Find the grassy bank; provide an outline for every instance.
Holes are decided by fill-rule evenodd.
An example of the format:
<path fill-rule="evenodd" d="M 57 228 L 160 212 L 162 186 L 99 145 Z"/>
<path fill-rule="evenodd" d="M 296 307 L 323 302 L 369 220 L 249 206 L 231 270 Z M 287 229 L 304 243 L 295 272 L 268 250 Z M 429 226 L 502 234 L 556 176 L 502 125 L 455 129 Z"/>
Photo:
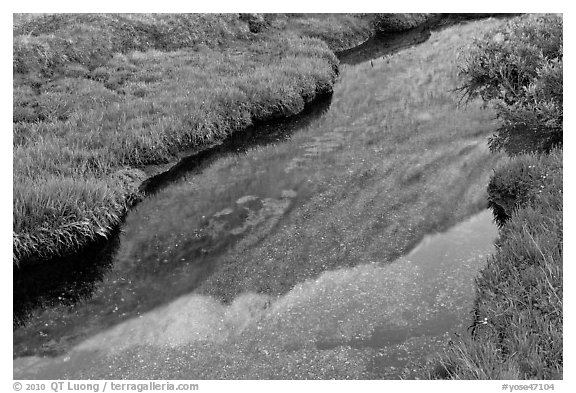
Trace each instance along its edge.
<path fill-rule="evenodd" d="M 171 162 L 179 150 L 213 142 L 256 121 L 296 114 L 317 95 L 330 91 L 336 78 L 337 60 L 326 43 L 310 36 L 326 37 L 336 49 L 372 34 L 369 18 L 353 15 L 331 16 L 287 16 L 269 15 L 267 19 L 240 15 L 85 15 L 16 15 L 14 19 L 13 68 L 14 83 L 13 132 L 14 147 L 13 260 L 15 264 L 70 252 L 100 236 L 106 236 L 119 221 L 133 199 L 139 198 L 137 187 L 146 175 L 137 168 L 150 164 Z"/>
<path fill-rule="evenodd" d="M 423 377 L 450 379 L 563 379 L 563 291 L 562 278 L 563 236 L 562 99 L 562 18 L 554 15 L 538 16 L 519 17 L 489 33 L 481 40 L 476 41 L 466 56 L 463 71 L 466 80 L 464 90 L 473 96 L 479 96 L 495 106 L 503 124 L 491 140 L 492 150 L 505 150 L 514 157 L 495 172 L 489 184 L 489 203 L 501 228 L 496 252 L 477 279 L 477 295 L 470 335 L 455 341 L 440 358 L 434 361 Z"/>
<path fill-rule="evenodd" d="M 515 171 L 519 178 L 524 177 L 526 164 L 535 173 L 545 169 L 545 175 L 537 176 L 528 192 L 530 197 L 522 202 L 502 227 L 496 253 L 477 279 L 477 296 L 474 309 L 475 323 L 479 323 L 470 337 L 465 337 L 449 348 L 430 374 L 434 378 L 467 379 L 563 379 L 563 319 L 562 258 L 563 254 L 562 177 L 562 150 L 557 150 L 546 156 L 532 155 L 513 159 L 510 165 L 497 172 L 496 177 L 508 177 L 511 170 Z M 539 181 L 545 177 L 547 182 L 545 186 Z"/>

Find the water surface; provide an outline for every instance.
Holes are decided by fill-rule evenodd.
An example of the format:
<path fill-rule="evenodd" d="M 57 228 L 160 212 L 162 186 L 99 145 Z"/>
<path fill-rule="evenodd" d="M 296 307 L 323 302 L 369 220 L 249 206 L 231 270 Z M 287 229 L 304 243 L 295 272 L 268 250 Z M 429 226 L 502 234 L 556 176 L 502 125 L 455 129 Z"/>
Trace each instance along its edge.
<path fill-rule="evenodd" d="M 208 296 L 193 294 L 185 295 L 166 305 L 126 321 L 79 344 L 66 355 L 47 362 L 41 359 L 15 360 L 16 377 L 44 377 L 55 375 L 71 378 L 86 377 L 143 379 L 185 377 L 190 379 L 207 378 L 411 378 L 420 362 L 443 347 L 454 332 L 463 334 L 471 319 L 469 313 L 474 297 L 473 279 L 493 249 L 493 242 L 498 232 L 490 212 L 485 211 L 443 233 L 428 236 L 411 253 L 390 264 L 372 263 L 324 272 L 317 279 L 305 281 L 280 297 L 251 293 L 244 293 L 229 304 L 224 304 Z M 133 359 L 145 358 L 146 367 L 134 366 Z M 173 359 L 166 368 L 164 359 Z"/>

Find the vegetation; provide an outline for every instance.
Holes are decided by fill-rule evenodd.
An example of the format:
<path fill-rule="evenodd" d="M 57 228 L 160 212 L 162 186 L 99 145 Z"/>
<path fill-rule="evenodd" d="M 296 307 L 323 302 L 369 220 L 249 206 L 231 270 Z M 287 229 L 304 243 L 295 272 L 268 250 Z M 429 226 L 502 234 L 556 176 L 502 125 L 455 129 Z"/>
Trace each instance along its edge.
<path fill-rule="evenodd" d="M 359 44 L 372 36 L 379 31 L 377 27 L 373 25 L 372 21 L 375 15 L 365 14 L 361 15 L 355 14 L 265 14 L 264 18 L 271 27 L 274 28 L 291 31 L 300 36 L 317 38 L 325 42 L 335 52 L 350 48 Z"/>
<path fill-rule="evenodd" d="M 17 265 L 69 253 L 101 236 L 105 236 L 118 224 L 129 205 L 140 197 L 138 186 L 145 176 L 141 168 L 150 164 L 169 163 L 183 149 L 206 146 L 258 121 L 294 115 L 318 95 L 331 92 L 338 68 L 338 62 L 332 51 L 355 45 L 374 34 L 373 15 L 313 14 L 135 14 L 15 14 L 13 38 L 13 125 L 14 157 L 13 262 Z"/>
<path fill-rule="evenodd" d="M 491 178 L 488 188 L 489 207 L 492 208 L 498 224 L 502 226 L 513 214 L 518 208 L 533 203 L 548 188 L 557 188 L 562 189 L 561 176 L 559 183 L 553 184 L 559 179 L 552 177 L 555 172 L 562 171 L 562 158 L 561 153 L 552 155 L 534 153 L 519 155 L 498 169 Z"/>
<path fill-rule="evenodd" d="M 387 14 L 379 14 L 375 16 L 374 25 L 376 31 L 383 32 L 395 32 L 407 30 L 418 26 L 432 19 L 434 14 L 416 13 L 409 14 L 395 13 L 389 13 Z"/>
<path fill-rule="evenodd" d="M 557 15 L 526 15 L 512 20 L 502 27 L 476 40 L 461 58 L 461 73 L 465 81 L 461 89 L 467 99 L 479 97 L 494 105 L 503 124 L 489 142 L 492 150 L 504 150 L 512 154 L 516 154 L 529 151 L 547 151 L 562 143 L 563 109 L 562 83 L 563 69 L 563 50 L 562 17 Z"/>
<path fill-rule="evenodd" d="M 478 96 L 494 104 L 504 124 L 490 142 L 494 150 L 503 149 L 516 156 L 496 171 L 489 184 L 489 203 L 501 228 L 496 252 L 477 280 L 477 291 L 471 335 L 457 341 L 435 362 L 428 375 L 433 378 L 466 379 L 561 379 L 563 371 L 562 277 L 563 236 L 562 173 L 562 149 L 553 147 L 562 143 L 562 18 L 554 15 L 538 16 L 530 15 L 516 19 L 476 41 L 471 50 L 464 58 L 465 92 L 470 97 Z M 535 153 L 516 155 L 527 150 Z"/>
<path fill-rule="evenodd" d="M 131 202 L 139 197 L 137 187 L 145 175 L 139 168 L 148 164 L 170 162 L 179 150 L 216 141 L 259 120 L 292 115 L 301 111 L 305 103 L 331 90 L 337 72 L 337 60 L 325 43 L 301 33 L 299 18 L 293 23 L 287 18 L 275 18 L 262 33 L 252 33 L 246 19 L 233 15 L 150 15 L 59 14 L 55 15 L 15 16 L 13 52 L 14 98 L 13 118 L 14 162 L 13 263 L 49 257 L 72 251 L 99 236 L 104 236 L 116 225 Z M 366 34 L 366 27 L 351 31 L 347 27 L 370 25 L 361 17 L 343 16 L 341 25 L 337 16 L 326 16 L 330 23 L 320 26 L 313 35 L 331 35 L 320 30 L 330 24 L 348 35 Z"/>
<path fill-rule="evenodd" d="M 476 327 L 470 330 L 474 333 L 449 347 L 430 375 L 435 378 L 466 379 L 562 379 L 563 352 L 562 287 L 563 224 L 562 211 L 562 150 L 556 150 L 544 159 L 535 155 L 514 159 L 513 163 L 516 168 L 521 168 L 528 162 L 534 167 L 541 167 L 549 163 L 547 179 L 548 183 L 543 187 L 537 180 L 528 192 L 532 197 L 522 204 L 502 227 L 496 253 L 489 261 L 477 280 L 477 297 L 474 309 Z"/>

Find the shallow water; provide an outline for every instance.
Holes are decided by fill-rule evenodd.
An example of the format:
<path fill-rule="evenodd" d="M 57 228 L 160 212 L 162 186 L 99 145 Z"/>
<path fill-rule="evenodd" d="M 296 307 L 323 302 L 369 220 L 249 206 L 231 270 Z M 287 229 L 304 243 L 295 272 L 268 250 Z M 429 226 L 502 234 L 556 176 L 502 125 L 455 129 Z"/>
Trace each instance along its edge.
<path fill-rule="evenodd" d="M 411 364 L 435 352 L 446 339 L 446 333 L 467 325 L 474 288 L 471 281 L 492 249 L 495 230 L 487 211 L 442 235 L 425 239 L 407 258 L 396 260 L 419 243 L 424 235 L 451 226 L 485 205 L 483 192 L 493 165 L 484 139 L 494 129 L 490 113 L 459 110 L 436 71 L 427 69 L 426 57 L 441 38 L 434 38 L 424 53 L 412 48 L 400 59 L 393 57 L 343 66 L 334 94 L 321 111 L 295 126 L 268 125 L 266 143 L 229 144 L 232 148 L 215 147 L 217 154 L 194 156 L 147 184 L 151 195 L 129 213 L 118 237 L 118 245 L 86 300 L 34 310 L 27 325 L 14 330 L 14 376 L 53 378 L 57 376 L 138 378 L 321 378 L 410 377 Z M 437 143 L 439 127 L 449 140 Z M 143 361 L 133 368 L 134 357 Z"/>
<path fill-rule="evenodd" d="M 185 295 L 168 304 L 128 320 L 81 343 L 64 356 L 49 361 L 31 358 L 15 360 L 16 377 L 45 377 L 55 375 L 76 378 L 91 374 L 75 374 L 82 363 L 86 369 L 105 369 L 104 365 L 112 364 L 114 371 L 129 367 L 130 379 L 148 378 L 147 372 L 129 365 L 134 351 L 150 356 L 145 363 L 158 364 L 166 357 L 176 359 L 186 358 L 186 362 L 175 361 L 173 366 L 180 369 L 155 369 L 152 376 L 168 378 L 182 372 L 190 378 L 273 378 L 280 375 L 287 378 L 330 377 L 333 370 L 346 370 L 346 362 L 356 358 L 357 366 L 338 375 L 339 378 L 410 378 L 417 363 L 443 347 L 453 332 L 463 333 L 470 320 L 469 312 L 474 298 L 473 279 L 493 249 L 493 242 L 498 232 L 490 212 L 485 211 L 442 233 L 426 237 L 411 253 L 390 264 L 373 263 L 325 272 L 316 279 L 303 282 L 284 295 L 277 297 L 246 292 L 227 305 L 208 296 L 193 294 Z M 333 358 L 329 368 L 319 369 L 322 363 L 296 373 L 295 366 L 298 360 L 306 362 L 306 357 L 318 358 L 346 350 L 347 356 Z M 227 367 L 217 369 L 222 356 L 228 357 Z M 244 369 L 247 361 L 254 365 L 248 370 Z M 199 359 L 208 359 L 201 365 L 196 364 Z M 113 372 L 105 376 L 120 376 Z"/>

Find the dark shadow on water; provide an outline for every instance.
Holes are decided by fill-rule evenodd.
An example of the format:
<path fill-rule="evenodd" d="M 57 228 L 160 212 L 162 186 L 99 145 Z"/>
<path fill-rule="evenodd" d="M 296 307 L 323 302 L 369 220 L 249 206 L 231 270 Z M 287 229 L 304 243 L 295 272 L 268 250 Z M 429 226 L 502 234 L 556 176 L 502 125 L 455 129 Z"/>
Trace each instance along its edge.
<path fill-rule="evenodd" d="M 107 239 L 101 239 L 93 243 L 79 253 L 43 261 L 20 268 L 13 267 L 13 324 L 15 328 L 25 323 L 30 310 L 45 306 L 51 306 L 59 304 L 71 304 L 83 298 L 89 297 L 93 292 L 96 282 L 101 281 L 104 275 L 112 265 L 114 255 L 120 243 L 120 231 L 117 227 Z"/>
<path fill-rule="evenodd" d="M 43 307 L 72 304 L 80 300 L 91 296 L 97 282 L 102 281 L 105 274 L 111 267 L 120 243 L 120 231 L 121 223 L 107 239 L 101 239 L 94 242 L 79 252 L 66 256 L 38 262 L 19 268 L 14 267 L 13 278 L 13 328 L 24 325 L 31 310 Z M 307 104 L 301 113 L 290 118 L 257 124 L 245 130 L 234 133 L 218 145 L 183 159 L 167 171 L 145 181 L 140 188 L 148 195 L 153 194 L 188 174 L 200 172 L 217 160 L 229 155 L 243 154 L 254 148 L 279 143 L 288 139 L 296 132 L 302 129 L 321 116 L 329 109 L 333 94 L 325 94 Z"/>
<path fill-rule="evenodd" d="M 224 157 L 235 154 L 244 154 L 251 149 L 279 143 L 289 139 L 297 131 L 301 130 L 320 117 L 329 110 L 332 99 L 332 93 L 323 95 L 308 103 L 300 114 L 289 118 L 258 123 L 244 130 L 233 133 L 218 145 L 184 158 L 168 170 L 148 179 L 142 184 L 141 189 L 146 195 L 154 194 L 168 185 L 180 179 L 186 175 L 198 173 L 216 161 Z"/>
<path fill-rule="evenodd" d="M 442 29 L 446 27 L 471 20 L 480 19 L 491 17 L 500 18 L 506 18 L 519 14 L 487 14 L 440 14 L 424 24 L 408 31 L 388 33 L 380 33 L 358 46 L 344 51 L 339 52 L 336 54 L 339 59 L 341 64 L 353 65 L 396 53 L 401 50 L 427 41 L 431 37 L 431 32 Z"/>
<path fill-rule="evenodd" d="M 390 55 L 403 49 L 426 41 L 431 35 L 429 26 L 422 26 L 406 32 L 379 34 L 368 40 L 359 46 L 354 48 L 337 53 L 339 59 L 341 64 L 355 65 L 363 62 L 387 55 Z"/>

